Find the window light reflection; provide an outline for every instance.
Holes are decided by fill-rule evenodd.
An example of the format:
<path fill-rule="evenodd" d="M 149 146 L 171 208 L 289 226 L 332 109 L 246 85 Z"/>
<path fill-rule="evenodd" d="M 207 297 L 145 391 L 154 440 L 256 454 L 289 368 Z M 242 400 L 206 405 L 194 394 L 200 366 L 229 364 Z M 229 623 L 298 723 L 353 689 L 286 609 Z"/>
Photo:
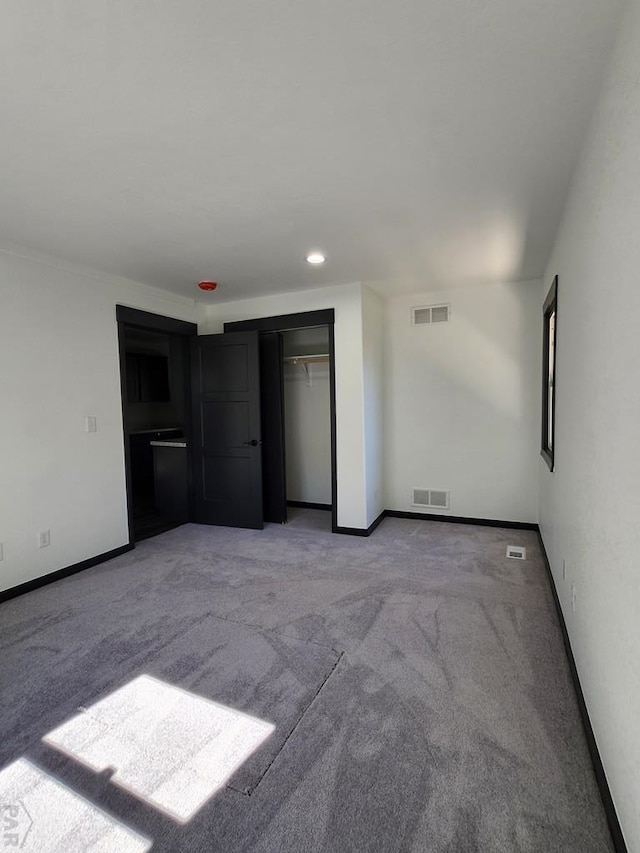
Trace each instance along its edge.
<path fill-rule="evenodd" d="M 119 821 L 99 809 L 25 758 L 20 758 L 0 772 L 0 847 L 34 853 L 55 853 L 62 850 L 81 850 L 90 853 L 102 853 L 116 850 L 120 853 L 145 853 L 151 849 L 152 841 L 137 833 Z"/>
<path fill-rule="evenodd" d="M 148 675 L 141 675 L 43 737 L 44 742 L 98 772 L 112 767 L 115 771 L 111 781 L 138 798 L 142 799 L 180 823 L 186 823 L 217 792 L 247 759 L 275 731 L 273 725 L 166 683 Z"/>

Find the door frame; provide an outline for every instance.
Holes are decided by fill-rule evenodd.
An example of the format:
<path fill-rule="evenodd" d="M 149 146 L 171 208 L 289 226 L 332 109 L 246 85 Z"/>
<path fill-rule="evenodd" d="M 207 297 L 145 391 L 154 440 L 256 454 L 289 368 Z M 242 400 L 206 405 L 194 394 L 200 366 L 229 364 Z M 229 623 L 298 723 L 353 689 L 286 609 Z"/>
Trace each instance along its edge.
<path fill-rule="evenodd" d="M 127 419 L 126 347 L 125 342 L 125 328 L 130 327 L 159 332 L 182 338 L 184 373 L 183 379 L 185 414 L 185 434 L 187 438 L 187 445 L 189 480 L 189 519 L 193 517 L 193 490 L 191 478 L 191 445 L 192 425 L 191 421 L 190 352 L 189 341 L 192 336 L 197 335 L 197 324 L 116 304 L 116 312 L 119 358 L 125 470 L 125 484 L 127 509 L 129 545 L 134 548 L 131 464 L 129 434 Z"/>
<path fill-rule="evenodd" d="M 337 491 L 336 398 L 335 363 L 335 310 L 333 308 L 312 311 L 224 323 L 223 332 L 244 331 L 273 332 L 282 332 L 319 326 L 327 326 L 329 338 L 330 372 L 330 421 L 331 443 L 331 484 L 332 498 L 331 502 L 332 528 L 333 533 L 339 532 L 337 521 Z"/>
<path fill-rule="evenodd" d="M 284 340 L 284 332 L 262 332 L 258 334 L 261 401 L 261 426 L 263 446 L 262 462 L 263 470 L 263 517 L 265 523 L 286 523 L 287 519 L 286 483 L 285 412 L 285 396 L 283 362 Z M 284 497 L 284 506 L 280 506 L 281 490 Z M 274 502 L 281 512 L 274 512 Z"/>

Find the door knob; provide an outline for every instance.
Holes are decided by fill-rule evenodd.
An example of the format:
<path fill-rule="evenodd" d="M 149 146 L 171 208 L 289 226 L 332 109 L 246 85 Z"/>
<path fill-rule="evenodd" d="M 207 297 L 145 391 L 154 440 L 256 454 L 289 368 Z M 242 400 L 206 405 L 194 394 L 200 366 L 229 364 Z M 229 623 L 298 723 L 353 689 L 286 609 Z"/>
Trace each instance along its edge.
<path fill-rule="evenodd" d="M 254 447 L 262 444 L 262 441 L 259 441 L 255 439 L 251 439 L 253 440 L 244 441 L 242 445 L 247 445 L 252 446 Z"/>

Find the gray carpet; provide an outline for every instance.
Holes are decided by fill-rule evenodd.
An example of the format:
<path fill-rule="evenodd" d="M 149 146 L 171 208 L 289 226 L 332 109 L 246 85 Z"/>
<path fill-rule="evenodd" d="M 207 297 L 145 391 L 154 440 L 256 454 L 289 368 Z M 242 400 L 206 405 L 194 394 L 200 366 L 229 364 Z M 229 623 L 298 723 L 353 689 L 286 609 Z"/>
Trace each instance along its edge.
<path fill-rule="evenodd" d="M 187 525 L 144 542 L 129 554 L 0 605 L 0 637 L 2 644 L 2 730 L 0 768 L 23 756 L 133 830 L 153 840 L 153 851 L 242 851 L 300 853 L 315 851 L 427 851 L 434 853 L 542 851 L 611 851 L 612 847 L 587 750 L 551 594 L 534 533 L 432 522 L 386 519 L 369 539 L 331 535 L 328 512 L 291 510 L 291 524 L 250 531 Z M 98 774 L 41 742 L 43 736 L 78 712 L 144 673 L 275 724 L 275 733 L 186 825 L 181 825 Z M 528 559 L 523 564 L 505 557 L 506 544 L 526 545 Z"/>

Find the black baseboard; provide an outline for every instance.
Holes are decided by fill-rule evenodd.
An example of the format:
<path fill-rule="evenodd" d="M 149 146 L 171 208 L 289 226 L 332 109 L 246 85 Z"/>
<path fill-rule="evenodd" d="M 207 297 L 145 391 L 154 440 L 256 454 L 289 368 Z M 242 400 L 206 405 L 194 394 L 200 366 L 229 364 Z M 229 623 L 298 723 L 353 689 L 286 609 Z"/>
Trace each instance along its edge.
<path fill-rule="evenodd" d="M 336 525 L 332 530 L 332 533 L 339 534 L 366 537 L 370 534 L 367 529 L 363 528 L 355 528 L 339 526 Z"/>
<path fill-rule="evenodd" d="M 367 535 L 370 535 L 379 525 L 383 521 L 387 514 L 386 510 L 383 510 L 380 514 L 369 527 Z"/>
<path fill-rule="evenodd" d="M 314 509 L 332 511 L 332 505 L 330 504 L 319 503 L 299 501 L 287 500 L 287 506 L 298 508 Z"/>
<path fill-rule="evenodd" d="M 388 511 L 384 510 L 380 514 L 368 528 L 355 528 L 335 526 L 332 531 L 334 533 L 366 537 L 370 536 L 386 516 L 387 512 Z"/>
<path fill-rule="evenodd" d="M 594 771 L 604 808 L 614 847 L 616 853 L 627 853 L 627 848 L 617 814 L 597 745 L 581 685 L 555 582 L 541 534 L 538 529 L 538 535 L 541 551 L 548 576 L 560 624 L 564 644 L 584 730 Z"/>
<path fill-rule="evenodd" d="M 417 520 L 434 521 L 504 528 L 539 531 L 537 523 L 521 522 L 453 516 L 448 516 L 432 513 L 411 512 L 395 510 L 384 510 L 369 528 L 355 528 L 334 526 L 333 533 L 361 536 L 365 537 L 370 535 L 377 527 L 385 517 Z"/>
<path fill-rule="evenodd" d="M 131 543 L 120 547 L 48 574 L 0 592 L 0 603 L 77 573 L 114 558 L 129 551 L 133 550 L 134 546 Z"/>
<path fill-rule="evenodd" d="M 443 515 L 432 513 L 411 512 L 392 510 L 386 510 L 385 514 L 388 517 L 464 524 L 502 528 L 518 529 L 538 531 L 538 527 L 537 523 L 522 522 L 466 517 Z"/>

